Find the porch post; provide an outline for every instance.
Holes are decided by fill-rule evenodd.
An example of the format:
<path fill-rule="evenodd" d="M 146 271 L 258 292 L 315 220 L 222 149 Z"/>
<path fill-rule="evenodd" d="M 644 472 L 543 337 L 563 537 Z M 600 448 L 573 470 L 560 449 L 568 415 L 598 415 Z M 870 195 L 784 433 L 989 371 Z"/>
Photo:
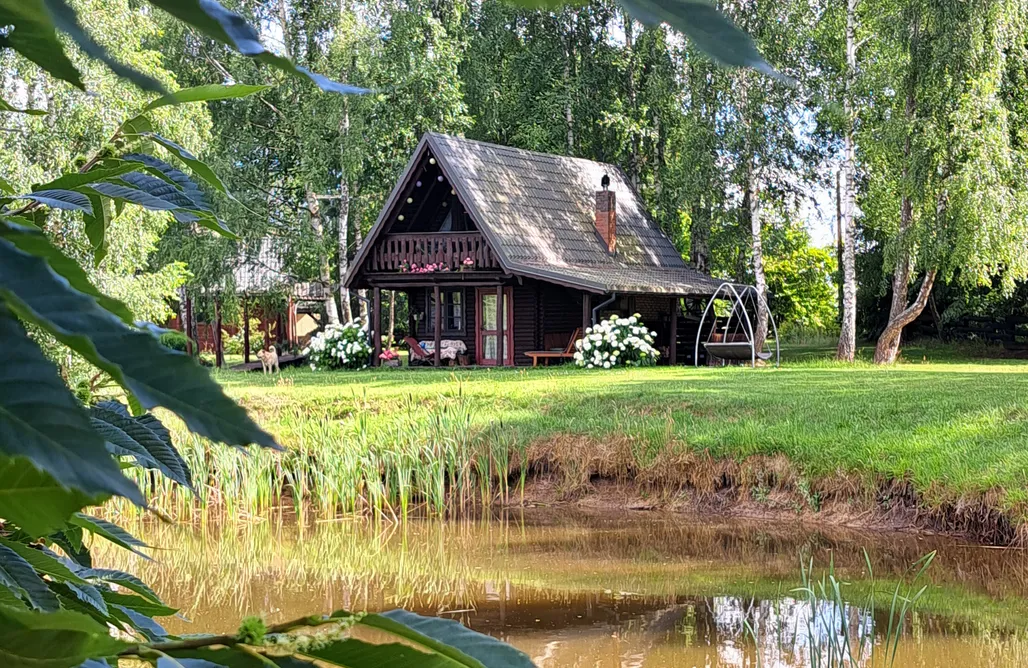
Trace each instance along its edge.
<path fill-rule="evenodd" d="M 504 287 L 502 284 L 497 287 L 497 295 L 496 318 L 498 335 L 497 338 L 497 366 L 505 366 L 505 348 L 504 343 L 506 332 L 503 315 L 505 314 L 504 303 Z"/>
<path fill-rule="evenodd" d="M 591 297 L 590 293 L 583 293 L 582 329 L 582 335 L 585 336 L 585 330 L 591 327 Z"/>
<path fill-rule="evenodd" d="M 250 334 L 248 299 L 244 293 L 243 298 L 243 336 L 244 358 L 244 363 L 250 363 Z"/>
<path fill-rule="evenodd" d="M 380 366 L 381 361 L 379 357 L 382 351 L 381 322 L 381 288 L 375 287 L 373 291 L 373 312 L 372 316 L 373 356 L 371 366 Z"/>
<path fill-rule="evenodd" d="M 441 366 L 441 314 L 442 308 L 440 296 L 440 289 L 437 284 L 434 288 L 434 366 L 438 367 Z"/>
<path fill-rule="evenodd" d="M 679 303 L 679 298 L 676 296 L 672 298 L 672 307 L 670 325 L 669 364 L 674 366 L 677 362 L 677 330 Z"/>

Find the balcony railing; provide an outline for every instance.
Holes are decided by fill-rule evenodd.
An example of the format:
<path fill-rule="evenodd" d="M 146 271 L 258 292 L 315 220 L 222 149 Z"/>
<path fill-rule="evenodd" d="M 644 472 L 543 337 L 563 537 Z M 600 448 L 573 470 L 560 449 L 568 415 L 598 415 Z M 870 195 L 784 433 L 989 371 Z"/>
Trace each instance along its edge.
<path fill-rule="evenodd" d="M 500 269 L 499 264 L 494 254 L 480 233 L 465 233 L 443 232 L 431 234 L 393 234 L 382 237 L 373 249 L 370 261 L 370 272 L 381 272 L 435 273 L 441 271 L 486 271 Z M 432 271 L 425 271 L 426 267 L 432 267 Z"/>

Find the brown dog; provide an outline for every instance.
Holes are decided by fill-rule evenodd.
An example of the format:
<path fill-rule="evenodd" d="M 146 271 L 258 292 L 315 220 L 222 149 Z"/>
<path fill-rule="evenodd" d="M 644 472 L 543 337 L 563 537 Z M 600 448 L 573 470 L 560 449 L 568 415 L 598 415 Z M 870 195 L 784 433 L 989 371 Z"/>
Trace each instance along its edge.
<path fill-rule="evenodd" d="M 262 350 L 257 352 L 257 356 L 262 364 L 262 370 L 264 374 L 280 372 L 279 363 L 279 358 L 275 346 L 270 346 L 267 351 Z"/>

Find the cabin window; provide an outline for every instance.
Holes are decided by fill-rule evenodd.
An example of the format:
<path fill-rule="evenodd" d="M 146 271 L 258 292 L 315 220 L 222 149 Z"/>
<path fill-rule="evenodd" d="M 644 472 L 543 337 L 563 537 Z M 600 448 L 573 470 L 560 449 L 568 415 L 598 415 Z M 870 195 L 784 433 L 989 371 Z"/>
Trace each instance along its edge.
<path fill-rule="evenodd" d="M 455 334 L 464 332 L 464 295 L 461 289 L 444 289 L 439 292 L 443 307 L 441 314 L 442 321 L 441 325 L 443 334 Z M 427 331 L 433 331 L 435 319 L 435 307 L 434 290 L 427 290 Z"/>

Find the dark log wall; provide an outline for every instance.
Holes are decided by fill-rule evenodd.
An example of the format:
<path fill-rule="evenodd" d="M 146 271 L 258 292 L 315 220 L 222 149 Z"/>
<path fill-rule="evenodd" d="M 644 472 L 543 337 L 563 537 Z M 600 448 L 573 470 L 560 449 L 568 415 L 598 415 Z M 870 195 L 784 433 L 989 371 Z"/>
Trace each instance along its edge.
<path fill-rule="evenodd" d="M 527 281 L 523 284 L 513 286 L 513 313 L 514 365 L 519 366 L 530 364 L 530 359 L 524 353 L 534 350 L 539 350 L 541 345 L 541 331 L 539 326 L 538 309 L 539 300 L 541 295 L 539 284 Z"/>
<path fill-rule="evenodd" d="M 575 330 L 582 326 L 582 292 L 547 283 L 535 281 L 526 281 L 526 285 L 534 285 L 538 293 L 536 308 L 538 326 L 537 337 L 534 350 L 548 350 L 552 348 L 564 348 Z M 521 363 L 529 363 L 527 356 Z"/>

